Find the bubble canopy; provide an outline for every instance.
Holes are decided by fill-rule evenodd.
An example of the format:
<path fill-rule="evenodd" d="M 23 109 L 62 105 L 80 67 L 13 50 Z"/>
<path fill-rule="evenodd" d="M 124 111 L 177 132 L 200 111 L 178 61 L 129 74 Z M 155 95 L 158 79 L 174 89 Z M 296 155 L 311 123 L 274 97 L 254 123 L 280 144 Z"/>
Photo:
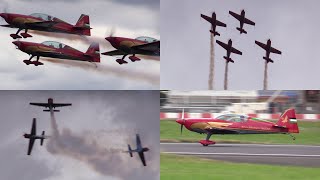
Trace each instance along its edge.
<path fill-rule="evenodd" d="M 159 41 L 156 39 L 151 37 L 143 36 L 139 36 L 141 37 L 137 37 L 136 40 L 144 41 L 149 43 Z"/>

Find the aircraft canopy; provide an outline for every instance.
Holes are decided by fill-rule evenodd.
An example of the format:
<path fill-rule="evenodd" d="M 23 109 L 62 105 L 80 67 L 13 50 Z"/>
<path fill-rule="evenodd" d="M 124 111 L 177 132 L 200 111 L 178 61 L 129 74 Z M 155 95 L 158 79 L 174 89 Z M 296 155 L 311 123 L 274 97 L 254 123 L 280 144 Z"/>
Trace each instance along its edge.
<path fill-rule="evenodd" d="M 136 40 L 144 41 L 148 43 L 159 41 L 157 39 L 145 36 L 140 36 L 142 37 L 137 37 Z"/>
<path fill-rule="evenodd" d="M 59 49 L 63 49 L 61 48 L 67 49 L 71 49 L 75 50 L 76 49 L 72 48 L 69 46 L 59 42 L 53 41 L 47 41 L 40 43 L 42 44 L 53 47 Z"/>
<path fill-rule="evenodd" d="M 224 115 L 218 116 L 216 119 L 228 121 L 233 122 L 244 122 L 248 120 L 248 116 L 236 114 L 226 114 Z"/>

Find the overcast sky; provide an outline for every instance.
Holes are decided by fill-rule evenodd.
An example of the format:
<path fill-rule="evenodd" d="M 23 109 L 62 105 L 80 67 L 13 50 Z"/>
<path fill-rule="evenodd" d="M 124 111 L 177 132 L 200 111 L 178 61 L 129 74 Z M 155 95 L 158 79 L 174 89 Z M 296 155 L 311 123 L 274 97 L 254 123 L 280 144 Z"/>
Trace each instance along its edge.
<path fill-rule="evenodd" d="M 233 42 L 233 46 L 243 52 L 242 56 L 232 54 L 231 57 L 235 60 L 235 64 L 229 63 L 229 90 L 251 90 L 263 88 L 263 79 L 264 61 L 261 57 L 265 56 L 265 51 L 253 43 L 256 40 L 266 43 L 267 39 L 271 38 L 272 42 L 272 46 L 282 51 L 282 55 L 273 54 L 269 57 L 274 60 L 275 64 L 269 64 L 269 89 L 319 89 L 319 82 L 316 78 L 320 76 L 320 63 L 318 56 L 320 37 L 319 32 L 320 24 L 318 18 L 320 17 L 319 2 L 315 0 L 301 1 L 294 1 L 284 0 L 280 1 L 246 0 L 235 1 L 227 0 L 222 1 L 214 0 L 204 0 L 200 2 L 193 0 L 161 0 L 161 33 L 162 37 L 161 50 L 161 89 L 175 89 L 184 90 L 195 89 L 199 90 L 208 89 L 209 62 L 210 42 L 210 24 L 199 16 L 201 13 L 211 16 L 211 12 L 215 11 L 217 15 L 217 19 L 227 24 L 227 28 L 219 27 L 216 29 L 222 36 L 215 38 L 226 43 L 230 37 Z M 223 85 L 225 61 L 223 58 L 227 52 L 215 43 L 215 89 L 223 89 Z M 240 14 L 241 9 L 245 9 L 246 13 L 246 17 L 255 22 L 256 26 L 245 25 L 244 29 L 249 33 L 240 35 L 236 29 L 239 25 L 239 21 L 228 14 L 229 9 Z"/>
<path fill-rule="evenodd" d="M 26 66 L 22 61 L 30 57 L 16 48 L 12 43 L 13 39 L 9 35 L 16 32 L 16 29 L 0 27 L 1 48 L 0 53 L 1 64 L 0 71 L 1 79 L 0 89 L 108 89 L 159 89 L 159 83 L 160 65 L 159 61 L 149 60 L 126 64 L 121 66 L 115 61 L 116 57 L 101 55 L 101 62 L 96 69 L 91 63 L 73 63 L 63 60 L 58 63 L 53 63 L 43 60 L 44 66 L 36 67 L 32 65 Z M 114 36 L 119 36 L 133 38 L 140 36 L 149 36 L 160 39 L 160 5 L 159 0 L 134 0 L 130 1 L 126 0 L 72 0 L 68 1 L 34 0 L 30 1 L 22 0 L 0 0 L 0 11 L 4 12 L 21 14 L 44 13 L 54 16 L 72 24 L 76 23 L 81 14 L 87 14 L 90 16 L 91 32 L 91 36 L 88 41 L 81 40 L 80 36 L 66 35 L 52 33 L 47 36 L 31 33 L 34 37 L 20 40 L 43 43 L 43 41 L 50 40 L 61 42 L 82 51 L 86 51 L 89 46 L 91 41 L 98 41 L 100 44 L 100 51 L 105 52 L 115 49 L 104 39 L 113 28 L 115 32 Z M 1 17 L 0 24 L 7 24 Z"/>
<path fill-rule="evenodd" d="M 0 129 L 0 172 L 2 179 L 16 179 L 49 180 L 57 179 L 66 180 L 80 180 L 89 179 L 94 180 L 117 179 L 159 179 L 159 91 L 153 91 L 36 91 L 0 91 L 0 98 L 2 123 Z M 61 103 L 73 103 L 70 107 L 59 108 L 60 112 L 54 114 L 62 138 L 61 142 L 68 148 L 59 147 L 54 150 L 48 151 L 54 145 L 51 139 L 45 141 L 41 148 L 39 140 L 35 141 L 31 156 L 27 156 L 28 140 L 22 137 L 23 133 L 30 133 L 32 118 L 37 118 L 37 135 L 44 129 L 47 135 L 53 136 L 50 120 L 50 113 L 44 112 L 42 107 L 30 106 L 28 102 L 46 102 L 49 97 L 54 98 L 54 102 Z M 132 159 L 127 153 L 121 152 L 127 150 L 128 142 L 135 149 L 135 136 L 136 132 L 140 134 L 142 145 L 151 149 L 145 155 L 148 166 L 144 167 L 136 153 Z M 96 164 L 94 159 L 100 160 Z"/>

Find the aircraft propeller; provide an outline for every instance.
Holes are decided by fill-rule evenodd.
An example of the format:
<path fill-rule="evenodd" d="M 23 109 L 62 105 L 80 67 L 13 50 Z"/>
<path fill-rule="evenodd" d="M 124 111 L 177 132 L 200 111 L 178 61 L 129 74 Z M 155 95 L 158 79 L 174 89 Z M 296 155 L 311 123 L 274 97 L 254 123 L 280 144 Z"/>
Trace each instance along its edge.
<path fill-rule="evenodd" d="M 185 122 L 184 115 L 184 108 L 182 111 L 182 117 L 180 118 L 184 121 L 181 123 L 180 130 L 181 134 L 182 134 L 183 126 Z"/>
<path fill-rule="evenodd" d="M 112 27 L 106 31 L 105 36 L 106 37 L 113 37 L 115 33 L 115 27 L 114 26 Z"/>

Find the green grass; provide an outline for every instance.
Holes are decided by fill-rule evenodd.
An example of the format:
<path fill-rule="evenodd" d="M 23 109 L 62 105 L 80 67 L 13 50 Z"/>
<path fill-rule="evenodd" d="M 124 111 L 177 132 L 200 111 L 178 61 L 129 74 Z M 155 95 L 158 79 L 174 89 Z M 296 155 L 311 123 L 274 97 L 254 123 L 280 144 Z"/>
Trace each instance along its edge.
<path fill-rule="evenodd" d="M 320 168 L 314 168 L 298 167 L 288 166 L 266 165 L 255 164 L 239 163 L 232 163 L 223 161 L 209 160 L 193 157 L 182 156 L 172 155 L 168 155 L 160 154 L 160 171 L 161 175 L 160 176 L 161 180 L 191 180 L 212 179 L 216 180 L 225 179 L 241 179 L 245 180 L 249 179 L 270 180 L 270 179 L 274 180 L 278 179 L 285 180 L 302 179 L 307 180 L 316 179 L 320 179 Z"/>
<path fill-rule="evenodd" d="M 320 122 L 302 122 L 298 122 L 300 133 L 298 134 L 293 134 L 296 138 L 295 142 L 289 135 L 281 134 L 257 134 L 253 135 L 249 134 L 245 135 L 212 135 L 210 139 L 219 142 L 242 143 L 265 143 L 269 144 L 273 143 L 278 144 L 305 144 L 320 145 Z M 174 121 L 170 120 L 160 120 L 160 138 L 161 142 L 197 142 L 202 139 L 205 139 L 206 135 L 204 134 L 200 134 L 187 130 L 184 126 L 182 136 L 180 133 L 180 125 Z"/>

